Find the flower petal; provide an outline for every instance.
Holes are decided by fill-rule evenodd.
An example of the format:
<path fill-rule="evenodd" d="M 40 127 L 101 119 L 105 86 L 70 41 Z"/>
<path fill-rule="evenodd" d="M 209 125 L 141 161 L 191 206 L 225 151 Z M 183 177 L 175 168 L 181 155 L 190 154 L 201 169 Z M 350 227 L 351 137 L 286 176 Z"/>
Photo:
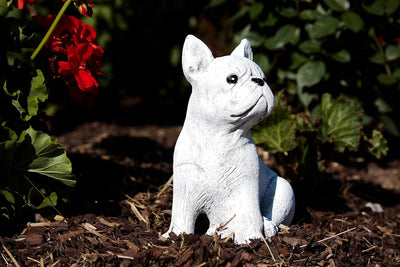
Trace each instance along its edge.
<path fill-rule="evenodd" d="M 62 75 L 67 75 L 72 74 L 72 71 L 68 62 L 63 61 L 59 61 L 58 64 L 59 66 L 58 73 Z"/>
<path fill-rule="evenodd" d="M 83 91 L 87 92 L 89 91 L 93 91 L 93 89 L 98 87 L 98 84 L 94 77 L 93 77 L 89 71 L 85 70 L 79 70 L 78 73 L 75 73 L 75 78 L 78 84 L 79 88 Z"/>

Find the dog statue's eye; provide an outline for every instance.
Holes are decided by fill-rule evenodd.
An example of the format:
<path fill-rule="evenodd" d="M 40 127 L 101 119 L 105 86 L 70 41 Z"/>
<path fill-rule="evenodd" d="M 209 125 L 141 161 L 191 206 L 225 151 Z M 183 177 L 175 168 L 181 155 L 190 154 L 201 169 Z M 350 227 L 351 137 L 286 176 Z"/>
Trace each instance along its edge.
<path fill-rule="evenodd" d="M 232 74 L 228 76 L 226 80 L 228 84 L 233 84 L 237 83 L 238 79 L 238 76 L 234 74 Z"/>

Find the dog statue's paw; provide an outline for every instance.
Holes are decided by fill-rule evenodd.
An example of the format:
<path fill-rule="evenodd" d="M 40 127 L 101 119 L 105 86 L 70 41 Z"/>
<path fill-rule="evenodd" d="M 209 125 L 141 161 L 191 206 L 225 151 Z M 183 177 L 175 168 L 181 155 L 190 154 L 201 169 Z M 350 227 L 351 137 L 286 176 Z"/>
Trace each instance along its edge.
<path fill-rule="evenodd" d="M 170 228 L 169 230 L 160 236 L 163 238 L 169 239 L 170 237 L 170 233 L 172 232 Z"/>
<path fill-rule="evenodd" d="M 263 218 L 264 234 L 266 238 L 271 238 L 271 237 L 276 235 L 277 234 L 279 229 L 277 225 L 271 221 L 264 217 Z"/>

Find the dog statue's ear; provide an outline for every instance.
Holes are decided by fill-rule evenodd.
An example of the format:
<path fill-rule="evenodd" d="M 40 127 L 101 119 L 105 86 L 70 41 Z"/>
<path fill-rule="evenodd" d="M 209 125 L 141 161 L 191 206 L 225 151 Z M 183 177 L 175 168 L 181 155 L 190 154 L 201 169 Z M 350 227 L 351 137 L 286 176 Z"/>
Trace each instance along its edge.
<path fill-rule="evenodd" d="M 253 54 L 251 46 L 248 40 L 247 39 L 243 39 L 239 45 L 235 48 L 231 54 L 232 55 L 240 56 L 245 57 L 251 60 L 253 60 Z"/>
<path fill-rule="evenodd" d="M 188 35 L 185 40 L 183 48 L 182 57 L 182 65 L 184 74 L 187 80 L 191 82 L 196 79 L 195 77 L 199 72 L 203 72 L 211 62 L 214 58 L 209 48 L 199 39 L 192 35 Z"/>

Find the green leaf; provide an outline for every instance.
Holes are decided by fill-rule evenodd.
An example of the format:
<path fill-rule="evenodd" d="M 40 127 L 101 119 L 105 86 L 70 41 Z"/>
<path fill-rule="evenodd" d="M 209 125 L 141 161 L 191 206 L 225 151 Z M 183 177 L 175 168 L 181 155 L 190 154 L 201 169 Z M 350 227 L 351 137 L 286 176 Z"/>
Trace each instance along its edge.
<path fill-rule="evenodd" d="M 295 133 L 296 127 L 296 120 L 294 116 L 295 115 L 291 115 L 291 109 L 286 104 L 282 98 L 282 94 L 278 92 L 278 94 L 275 98 L 275 106 L 274 110 L 270 116 L 261 123 L 257 125 L 253 128 L 253 137 L 256 143 L 265 143 L 267 150 L 272 153 L 281 152 L 286 152 L 292 150 L 297 146 Z"/>
<path fill-rule="evenodd" d="M 36 153 L 36 157 L 29 165 L 27 171 L 47 176 L 55 179 L 69 186 L 74 186 L 76 182 L 75 177 L 72 173 L 72 168 L 71 163 L 66 154 L 65 150 L 62 149 L 55 138 L 51 137 L 47 134 L 39 131 L 36 131 L 30 128 L 25 132 L 30 136 L 32 140 L 32 144 L 34 148 Z"/>
<path fill-rule="evenodd" d="M 293 43 L 293 40 L 298 39 L 299 31 L 299 29 L 292 25 L 284 25 L 277 31 L 274 37 L 268 39 L 266 43 L 266 48 L 273 50 L 280 49 L 284 47 L 287 43 Z"/>
<path fill-rule="evenodd" d="M 7 1 L 5 0 L 0 0 L 0 17 L 4 17 L 7 13 L 8 12 L 8 8 Z"/>
<path fill-rule="evenodd" d="M 315 20 L 315 19 L 317 15 L 316 16 L 316 11 L 312 9 L 305 9 L 300 12 L 300 17 L 302 20 L 306 20 L 310 21 Z"/>
<path fill-rule="evenodd" d="M 57 192 L 51 192 L 49 196 L 47 196 L 47 199 L 43 199 L 42 203 L 38 206 L 35 208 L 39 209 L 44 208 L 50 206 L 55 206 L 57 205 L 58 197 L 56 193 Z M 51 204 L 49 202 L 50 200 Z"/>
<path fill-rule="evenodd" d="M 395 76 L 386 74 L 387 73 L 382 73 L 377 76 L 377 78 L 378 82 L 383 85 L 392 85 L 397 83 L 397 78 Z"/>
<path fill-rule="evenodd" d="M 250 8 L 250 7 L 246 5 L 246 6 L 241 7 L 238 12 L 233 15 L 233 16 L 228 19 L 228 22 L 231 22 L 243 17 L 244 16 L 249 12 Z"/>
<path fill-rule="evenodd" d="M 382 114 L 383 113 L 388 113 L 392 111 L 393 110 L 386 101 L 383 100 L 385 99 L 379 98 L 375 100 L 374 104 L 378 110 L 378 112 Z"/>
<path fill-rule="evenodd" d="M 381 16 L 385 14 L 390 15 L 396 11 L 400 4 L 400 1 L 396 0 L 377 0 L 372 3 L 372 4 L 368 6 L 364 4 L 363 3 L 363 8 L 369 13 L 375 15 Z"/>
<path fill-rule="evenodd" d="M 13 194 L 7 190 L 0 190 L 0 194 L 2 194 L 8 202 L 9 202 L 13 204 L 15 204 L 15 198 Z"/>
<path fill-rule="evenodd" d="M 398 128 L 396 124 L 391 117 L 390 117 L 386 115 L 382 115 L 381 117 L 380 115 L 380 120 L 384 125 L 386 130 L 391 134 L 397 137 L 400 136 L 400 133 Z"/>
<path fill-rule="evenodd" d="M 383 156 L 386 156 L 388 151 L 388 148 L 386 139 L 385 139 L 380 131 L 374 129 L 372 133 L 372 138 L 370 139 L 368 139 L 368 141 L 370 145 L 368 148 L 369 152 L 377 158 L 379 159 Z"/>
<path fill-rule="evenodd" d="M 275 16 L 273 12 L 269 12 L 266 20 L 261 22 L 260 21 L 260 26 L 263 27 L 270 27 L 276 25 L 276 23 L 278 20 L 279 19 Z"/>
<path fill-rule="evenodd" d="M 328 142 L 332 143 L 337 151 L 342 152 L 347 148 L 351 150 L 358 150 L 360 140 L 362 123 L 362 109 L 358 104 L 352 101 L 341 98 L 339 99 L 334 99 L 327 93 L 322 96 L 321 103 L 321 113 L 323 118 L 320 129 L 321 133 L 321 140 L 324 142 Z"/>
<path fill-rule="evenodd" d="M 3 87 L 4 91 L 8 96 L 12 97 L 11 103 L 20 114 L 20 118 L 24 121 L 29 121 L 33 116 L 37 115 L 39 103 L 45 101 L 48 96 L 46 88 L 44 85 L 44 77 L 42 72 L 38 69 L 36 72 L 36 76 L 33 76 L 29 83 L 28 79 L 26 88 L 17 89 L 7 88 L 8 84 L 6 82 Z M 18 65 L 18 61 L 14 61 L 14 64 Z M 22 80 L 27 77 L 21 77 Z"/>
<path fill-rule="evenodd" d="M 350 3 L 346 0 L 324 0 L 324 1 L 331 9 L 335 11 L 342 12 L 348 10 L 350 6 Z"/>
<path fill-rule="evenodd" d="M 309 61 L 300 67 L 296 75 L 297 81 L 299 88 L 302 88 L 306 86 L 311 86 L 321 81 L 322 77 L 324 76 L 326 72 L 326 68 L 324 63 L 321 61 Z"/>
<path fill-rule="evenodd" d="M 346 27 L 352 31 L 354 32 L 358 32 L 359 31 L 363 28 L 364 24 L 364 23 L 361 17 L 356 13 L 352 11 L 342 14 L 342 19 L 344 22 Z"/>
<path fill-rule="evenodd" d="M 208 3 L 207 8 L 211 8 L 216 7 L 220 5 L 221 5 L 227 1 L 225 0 L 211 0 L 209 4 Z"/>
<path fill-rule="evenodd" d="M 27 104 L 28 114 L 30 114 L 25 117 L 25 121 L 36 115 L 38 110 L 39 104 L 40 102 L 44 102 L 47 99 L 48 95 L 47 90 L 44 84 L 45 79 L 44 78 L 43 74 L 38 68 L 37 72 L 37 76 L 32 77 L 30 93 L 27 100 Z"/>
<path fill-rule="evenodd" d="M 14 195 L 9 191 L 4 189 L 2 190 L 0 190 L 0 200 L 1 205 L 0 208 L 0 215 L 3 216 L 8 219 L 15 215 L 15 203 L 16 203 Z"/>
<path fill-rule="evenodd" d="M 285 7 L 281 8 L 278 12 L 280 15 L 286 18 L 290 18 L 295 17 L 297 13 L 295 8 L 291 7 Z"/>
<path fill-rule="evenodd" d="M 291 65 L 290 65 L 289 69 L 291 70 L 295 70 L 299 68 L 300 66 L 304 64 L 310 60 L 309 58 L 300 53 L 293 52 L 290 56 Z M 293 78 L 296 79 L 296 77 Z"/>
<path fill-rule="evenodd" d="M 264 54 L 255 54 L 254 57 L 254 62 L 256 62 L 264 72 L 264 73 L 268 73 L 271 69 L 272 68 L 272 64 L 269 60 L 267 56 Z"/>
<path fill-rule="evenodd" d="M 11 138 L 10 140 L 0 143 L 0 163 L 6 164 L 6 168 L 17 170 L 22 174 L 26 171 L 41 174 L 55 179 L 69 186 L 73 186 L 75 183 L 75 177 L 72 173 L 72 168 L 71 163 L 65 152 L 58 143 L 56 139 L 43 132 L 36 131 L 31 127 L 22 132 L 20 136 L 16 140 L 14 131 L 9 130 Z"/>
<path fill-rule="evenodd" d="M 330 55 L 330 57 L 336 61 L 340 62 L 341 63 L 345 63 L 350 62 L 351 58 L 351 56 L 349 52 L 345 49 L 343 49 L 335 53 Z"/>
<path fill-rule="evenodd" d="M 386 48 L 385 55 L 387 59 L 387 60 L 392 61 L 397 59 L 400 58 L 400 43 L 395 46 L 393 45 L 388 45 Z"/>
<path fill-rule="evenodd" d="M 318 95 L 316 94 L 312 94 L 304 91 L 303 88 L 297 87 L 297 95 L 302 104 L 306 107 L 308 107 L 314 99 L 318 99 Z"/>
<path fill-rule="evenodd" d="M 300 43 L 299 47 L 300 51 L 301 51 L 307 54 L 316 53 L 320 52 L 321 50 L 321 42 L 317 40 L 312 39 L 310 40 L 306 40 L 301 43 Z"/>
<path fill-rule="evenodd" d="M 375 55 L 369 58 L 370 61 L 376 64 L 383 64 L 385 63 L 385 59 L 383 55 L 379 52 L 376 52 Z"/>
<path fill-rule="evenodd" d="M 256 47 L 260 46 L 263 42 L 263 36 L 262 36 L 256 32 L 251 31 L 251 25 L 247 25 L 240 33 L 240 34 L 235 37 L 236 38 L 238 43 L 239 43 L 241 39 L 246 38 L 250 42 L 252 47 Z"/>
<path fill-rule="evenodd" d="M 249 11 L 250 19 L 253 20 L 254 20 L 262 13 L 264 5 L 263 3 L 255 2 L 250 7 Z"/>
<path fill-rule="evenodd" d="M 310 38 L 316 39 L 324 37 L 332 34 L 335 33 L 339 25 L 339 20 L 331 16 L 325 16 L 316 20 L 316 21 L 311 27 L 307 28 Z"/>

